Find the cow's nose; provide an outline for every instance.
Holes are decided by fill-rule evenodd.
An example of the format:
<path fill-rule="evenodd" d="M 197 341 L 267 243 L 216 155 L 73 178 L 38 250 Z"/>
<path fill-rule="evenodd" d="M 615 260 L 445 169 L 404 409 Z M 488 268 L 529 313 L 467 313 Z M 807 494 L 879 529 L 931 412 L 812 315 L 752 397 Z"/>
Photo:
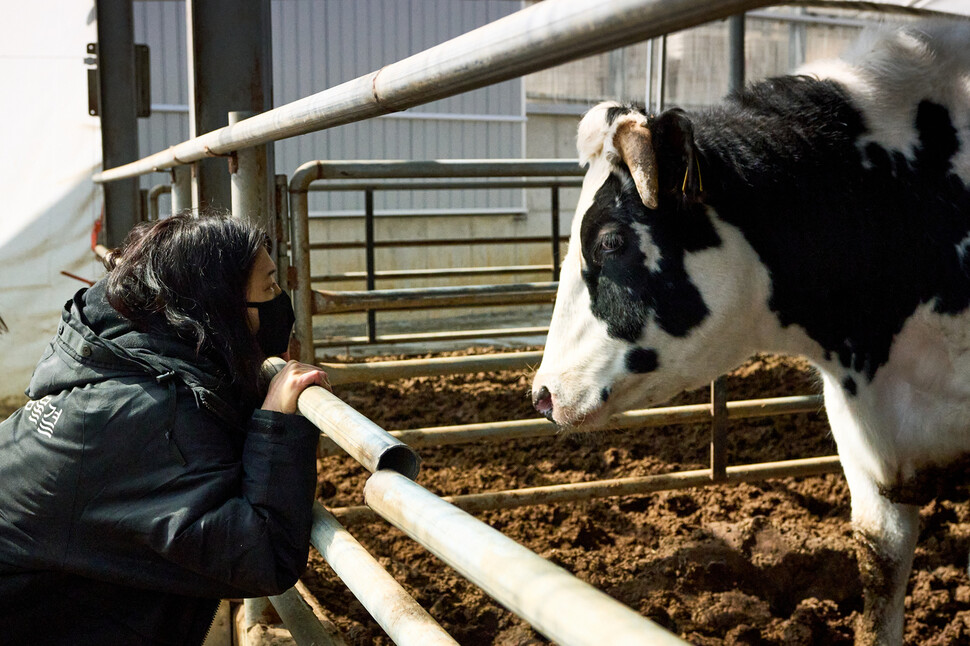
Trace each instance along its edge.
<path fill-rule="evenodd" d="M 549 421 L 553 421 L 553 407 L 552 396 L 547 387 L 543 386 L 537 392 L 533 393 L 533 404 L 535 409 Z"/>

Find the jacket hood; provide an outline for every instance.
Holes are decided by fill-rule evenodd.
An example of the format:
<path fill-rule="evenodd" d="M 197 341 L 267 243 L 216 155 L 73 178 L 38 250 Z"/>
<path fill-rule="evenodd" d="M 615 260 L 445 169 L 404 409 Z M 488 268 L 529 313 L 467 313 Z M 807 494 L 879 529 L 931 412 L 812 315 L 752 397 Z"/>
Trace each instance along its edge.
<path fill-rule="evenodd" d="M 175 377 L 191 389 L 199 402 L 228 420 L 236 419 L 239 405 L 229 405 L 235 399 L 229 378 L 209 357 L 197 353 L 193 345 L 175 335 L 136 329 L 132 323 L 113 308 L 106 299 L 106 278 L 91 287 L 79 290 L 65 305 L 57 332 L 34 371 L 26 393 L 33 400 L 67 389 L 116 378 L 149 376 L 164 379 Z"/>

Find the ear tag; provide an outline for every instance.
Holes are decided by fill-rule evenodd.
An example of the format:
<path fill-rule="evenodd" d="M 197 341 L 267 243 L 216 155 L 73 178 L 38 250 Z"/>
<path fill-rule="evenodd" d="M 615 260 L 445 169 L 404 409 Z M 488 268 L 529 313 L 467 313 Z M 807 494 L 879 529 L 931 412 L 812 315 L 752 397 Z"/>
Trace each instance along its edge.
<path fill-rule="evenodd" d="M 699 192 L 703 192 L 703 185 L 700 167 L 698 162 L 695 157 L 695 164 L 697 171 L 698 176 Z M 686 194 L 686 185 L 688 177 L 689 171 L 689 163 L 685 169 L 685 173 L 682 185 L 682 194 Z"/>

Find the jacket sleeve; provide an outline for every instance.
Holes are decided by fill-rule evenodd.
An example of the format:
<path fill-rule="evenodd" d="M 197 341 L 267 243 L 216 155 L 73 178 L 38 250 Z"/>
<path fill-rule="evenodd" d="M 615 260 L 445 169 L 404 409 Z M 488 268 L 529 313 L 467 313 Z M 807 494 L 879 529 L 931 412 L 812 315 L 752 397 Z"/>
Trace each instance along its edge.
<path fill-rule="evenodd" d="M 306 567 L 312 518 L 312 505 L 316 482 L 316 448 L 320 432 L 303 417 L 257 410 L 249 422 L 242 453 L 239 494 L 202 513 L 159 544 L 160 554 L 171 561 L 228 586 L 219 596 L 243 593 L 245 597 L 277 594 L 292 586 Z"/>
<path fill-rule="evenodd" d="M 83 473 L 75 498 L 75 520 L 63 567 L 75 573 L 124 584 L 197 597 L 250 597 L 276 594 L 290 587 L 306 567 L 316 478 L 316 449 L 320 432 L 303 417 L 256 410 L 245 429 L 228 429 L 211 415 L 199 409 L 190 396 L 179 395 L 175 425 L 167 414 L 159 414 L 158 398 L 140 412 L 131 410 L 147 399 L 143 396 L 101 409 L 93 425 L 103 439 L 86 441 Z"/>

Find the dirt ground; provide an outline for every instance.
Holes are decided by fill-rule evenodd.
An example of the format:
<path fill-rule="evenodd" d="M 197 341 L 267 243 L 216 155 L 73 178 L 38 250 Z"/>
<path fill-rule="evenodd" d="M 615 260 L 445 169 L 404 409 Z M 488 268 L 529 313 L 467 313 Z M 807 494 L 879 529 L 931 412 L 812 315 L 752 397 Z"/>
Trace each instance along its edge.
<path fill-rule="evenodd" d="M 861 586 L 851 537 L 848 490 L 841 474 L 662 493 L 556 506 L 539 506 L 478 514 L 480 519 L 696 645 L 805 645 L 851 644 L 855 619 L 862 606 Z M 708 425 L 620 431 L 420 450 L 423 461 L 419 483 L 443 495 L 705 468 L 708 460 Z M 921 510 L 922 529 L 906 603 L 906 643 L 921 646 L 970 643 L 970 583 L 966 574 L 970 535 L 969 487 L 961 481 Z M 354 527 L 351 532 L 462 645 L 545 645 L 548 641 L 394 528 L 382 523 Z M 527 395 L 531 376 L 524 372 L 505 372 L 338 387 L 338 395 L 387 430 L 535 417 Z M 823 413 L 732 422 L 729 431 L 729 464 L 738 464 L 834 454 L 835 448 Z M 727 391 L 730 400 L 820 392 L 816 377 L 804 362 L 774 357 L 758 357 L 730 376 Z M 392 643 L 314 551 L 304 580 L 353 645 Z M 331 508 L 361 503 L 366 472 L 349 459 L 330 457 L 321 460 L 320 499 Z M 706 391 L 682 394 L 674 403 L 707 402 Z"/>

